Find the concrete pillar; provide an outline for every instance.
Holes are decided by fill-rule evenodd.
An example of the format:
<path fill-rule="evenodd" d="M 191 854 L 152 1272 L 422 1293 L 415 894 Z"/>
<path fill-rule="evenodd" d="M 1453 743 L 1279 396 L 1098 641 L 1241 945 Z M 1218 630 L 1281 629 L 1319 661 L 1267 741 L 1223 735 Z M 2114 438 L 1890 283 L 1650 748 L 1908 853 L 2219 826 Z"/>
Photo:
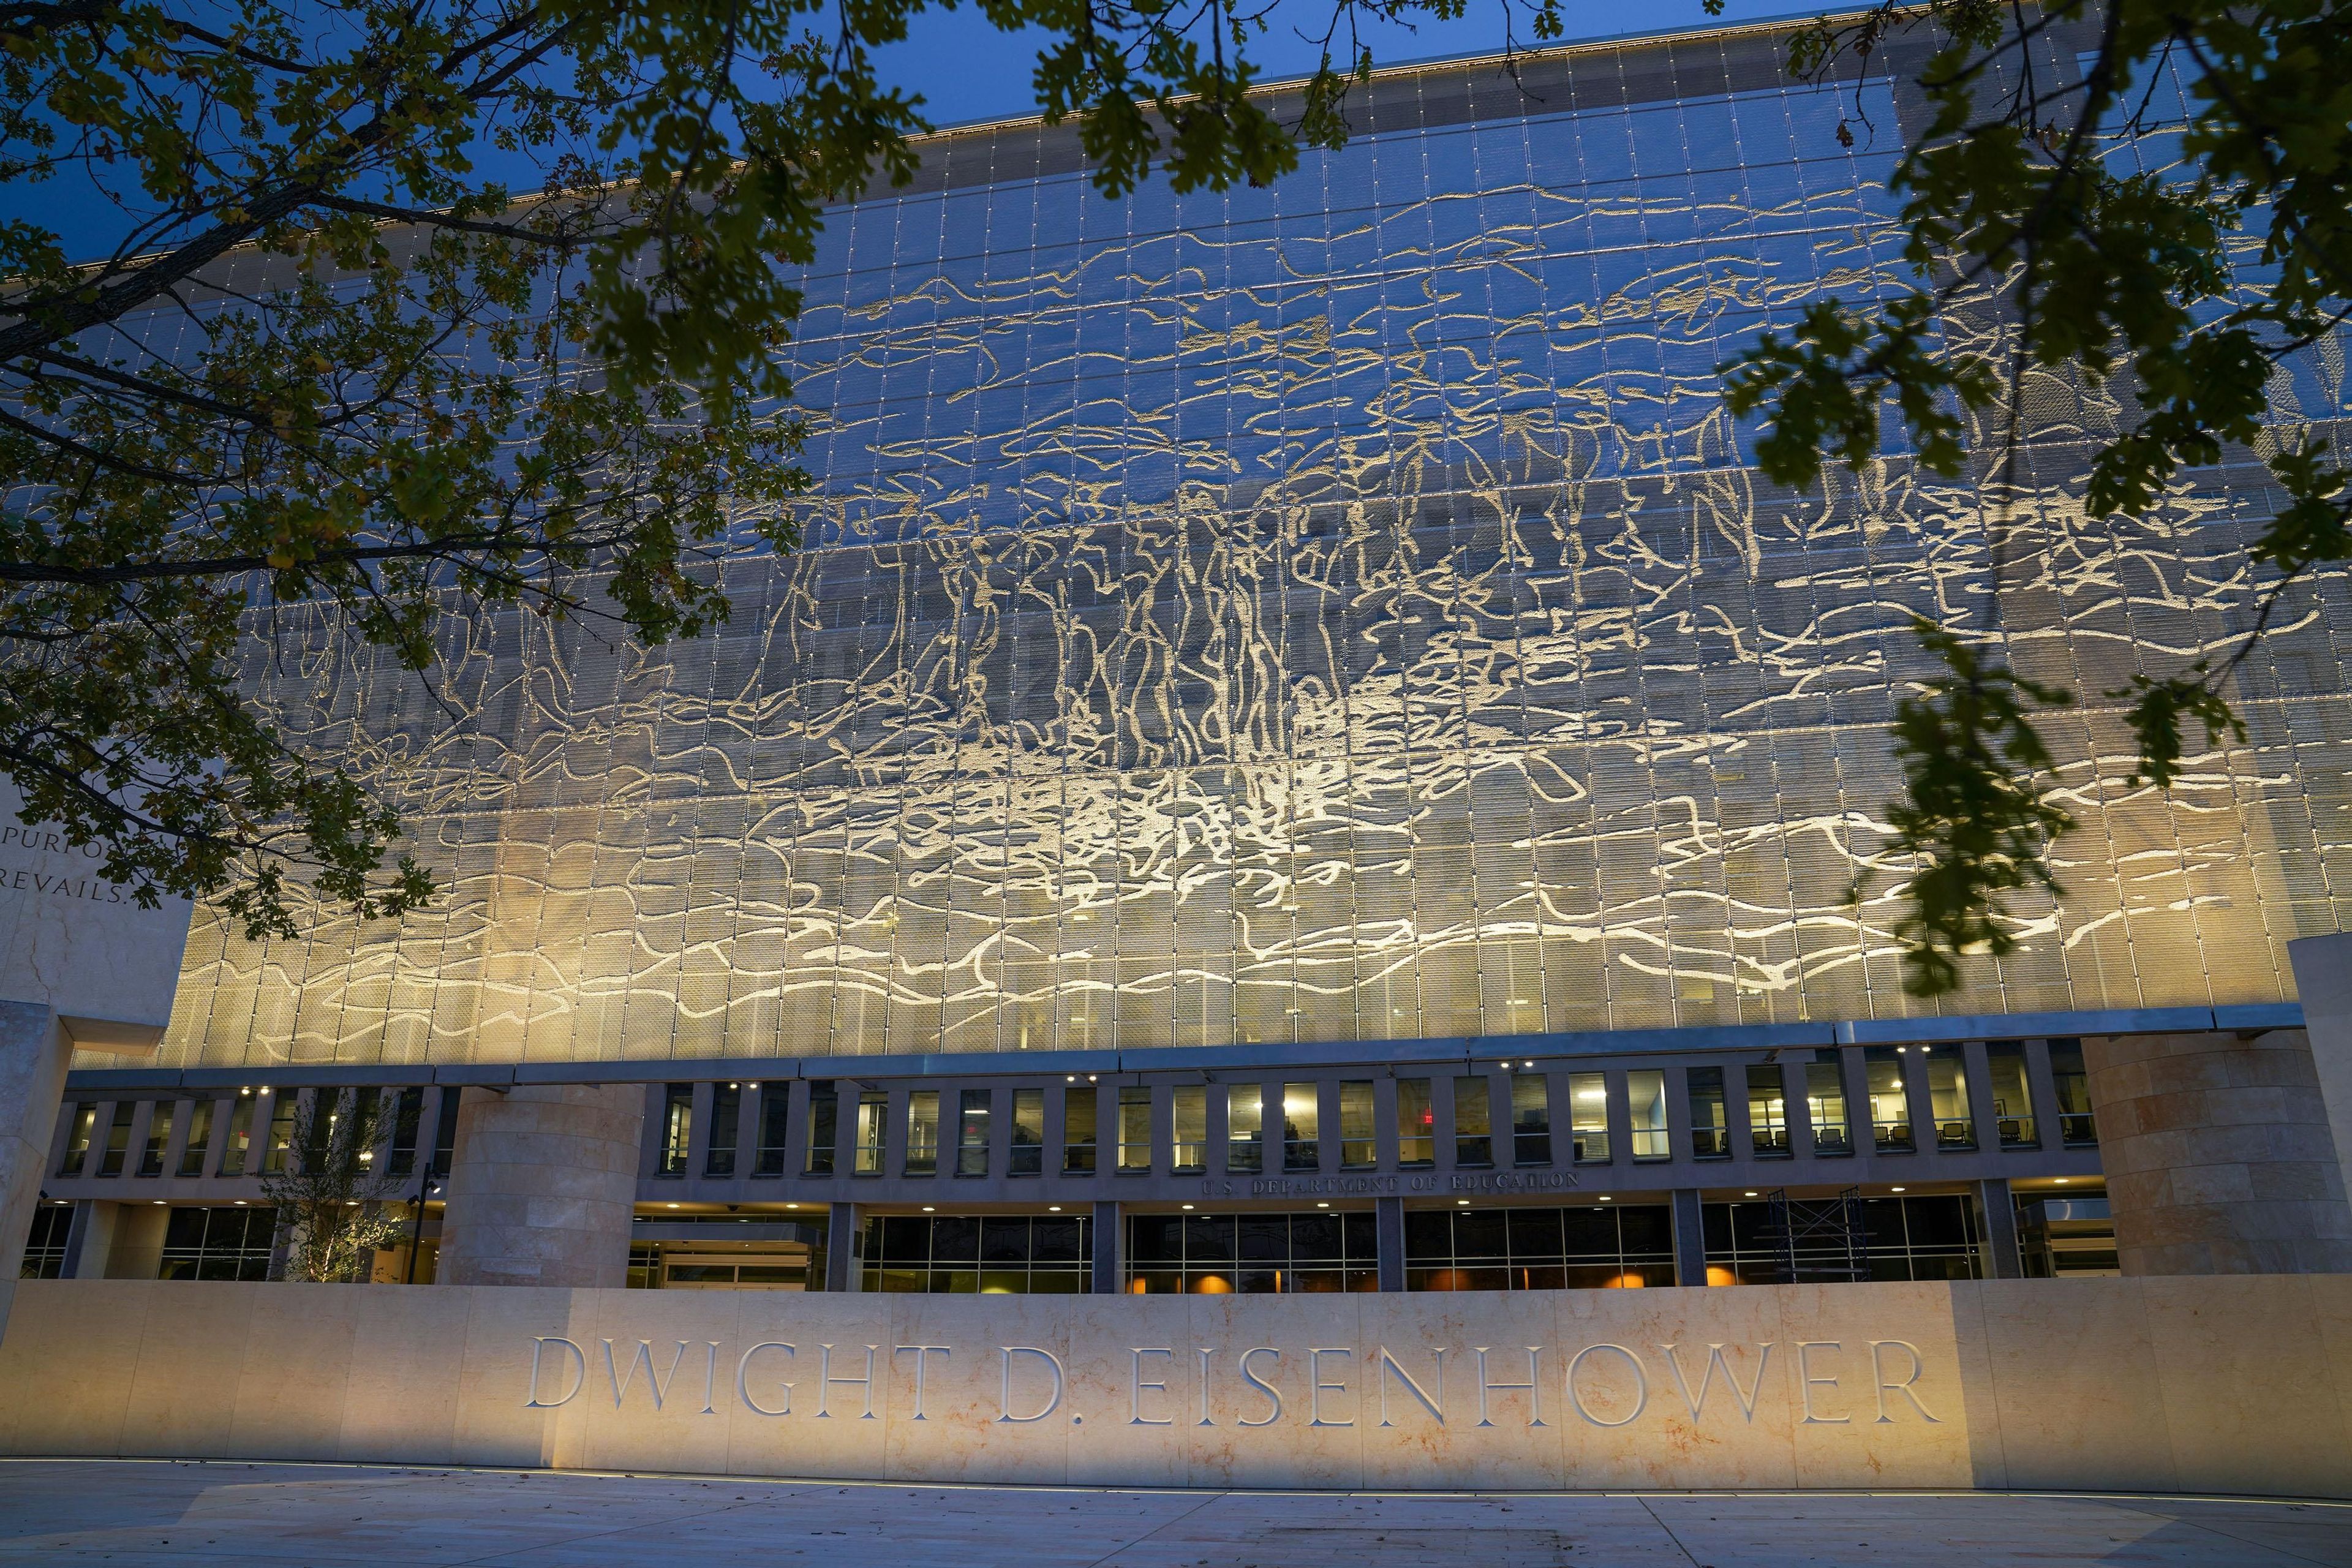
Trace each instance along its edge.
<path fill-rule="evenodd" d="M 856 1252 L 860 1238 L 857 1206 L 855 1203 L 837 1202 L 831 1205 L 827 1237 L 826 1274 L 824 1288 L 828 1292 L 857 1292 L 863 1289 L 862 1262 Z"/>
<path fill-rule="evenodd" d="M 2022 1277 L 2014 1199 L 2007 1178 L 1988 1178 L 1978 1182 L 1979 1207 L 1983 1224 L 1982 1240 L 1988 1278 L 2014 1279 Z"/>
<path fill-rule="evenodd" d="M 2352 1187 L 2352 931 L 2299 939 L 2289 943 L 2290 963 L 2303 1011 L 2307 1045 L 2325 1105 L 2337 1162 L 2348 1187 Z"/>
<path fill-rule="evenodd" d="M 1376 1240 L 1379 1290 L 1385 1292 L 1402 1292 L 1406 1289 L 1405 1271 L 1406 1262 L 1403 1201 L 1401 1197 L 1384 1196 L 1376 1199 Z"/>
<path fill-rule="evenodd" d="M 446 1198 L 437 1279 L 444 1283 L 619 1288 L 625 1282 L 644 1115 L 642 1086 L 517 1086 L 506 1093 L 480 1089 L 463 1096 Z"/>
<path fill-rule="evenodd" d="M 2083 1047 L 2122 1272 L 2127 1275 L 2352 1272 L 2352 1215 L 2311 1050 L 2302 1030 L 2273 1030 L 2247 1039 L 2228 1032 L 2084 1038 Z"/>
<path fill-rule="evenodd" d="M 58 1121 L 70 1047 L 51 1009 L 44 1005 L 0 1001 L 0 1333 L 4 1333 L 40 1187 L 47 1170 L 49 1145 Z"/>
<path fill-rule="evenodd" d="M 1707 1283 L 1703 1220 L 1702 1194 L 1696 1189 L 1677 1189 L 1671 1194 L 1677 1285 L 1704 1286 Z"/>
<path fill-rule="evenodd" d="M 1103 1201 L 1093 1204 L 1091 1292 L 1097 1294 L 1118 1294 L 1124 1292 L 1123 1269 L 1123 1227 L 1118 1202 Z M 1274 1123 L 1278 1133 L 1280 1123 Z"/>

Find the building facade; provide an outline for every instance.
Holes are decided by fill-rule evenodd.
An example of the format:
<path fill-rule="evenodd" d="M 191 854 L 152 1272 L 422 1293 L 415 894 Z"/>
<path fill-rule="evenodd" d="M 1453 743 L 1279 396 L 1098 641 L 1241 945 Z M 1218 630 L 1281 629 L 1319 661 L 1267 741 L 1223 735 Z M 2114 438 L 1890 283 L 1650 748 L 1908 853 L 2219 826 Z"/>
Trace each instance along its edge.
<path fill-rule="evenodd" d="M 1898 453 L 1800 495 L 1765 483 L 1717 367 L 1824 294 L 1864 302 L 1904 282 L 1887 174 L 1920 113 L 1896 53 L 1841 89 L 1791 87 L 1770 26 L 1389 72 L 1353 101 L 1354 140 L 1265 188 L 1104 200 L 1087 185 L 1074 132 L 1015 123 L 933 138 L 916 182 L 840 207 L 807 279 L 795 382 L 811 423 L 807 549 L 726 566 L 735 618 L 714 637 L 639 655 L 520 616 L 450 629 L 447 714 L 397 670 L 332 660 L 255 674 L 296 731 L 405 766 L 404 803 L 448 900 L 393 929 L 322 914 L 300 942 L 254 942 L 199 910 L 170 1028 L 151 1066 L 78 1061 L 26 1270 L 236 1279 L 271 1268 L 262 1184 L 307 1096 L 373 1096 L 412 1234 L 378 1277 L 790 1289 L 1286 1292 L 2352 1268 L 2352 1220 L 2287 944 L 2342 928 L 2352 846 L 2347 575 L 2312 575 L 2234 679 L 2247 731 L 2196 755 L 2168 795 L 2138 785 L 2116 689 L 2243 634 L 2256 577 L 2244 549 L 2273 504 L 2254 451 L 2193 473 L 2147 520 L 2089 520 L 2072 476 L 2128 405 L 2053 374 L 2028 384 L 2025 485 L 1996 572 L 1981 472 L 1944 480 Z M 2063 897 L 2024 909 L 2017 947 L 1930 1011 L 1902 992 L 1883 806 L 1898 786 L 1885 725 L 1924 660 L 1915 617 L 2000 636 L 2015 668 L 2082 694 L 2043 724 L 2075 831 L 2058 850 Z M 2272 389 L 2279 431 L 2337 436 L 2352 399 L 2340 333 Z M 1955 342 L 1995 330 L 1963 305 L 1945 323 Z"/>

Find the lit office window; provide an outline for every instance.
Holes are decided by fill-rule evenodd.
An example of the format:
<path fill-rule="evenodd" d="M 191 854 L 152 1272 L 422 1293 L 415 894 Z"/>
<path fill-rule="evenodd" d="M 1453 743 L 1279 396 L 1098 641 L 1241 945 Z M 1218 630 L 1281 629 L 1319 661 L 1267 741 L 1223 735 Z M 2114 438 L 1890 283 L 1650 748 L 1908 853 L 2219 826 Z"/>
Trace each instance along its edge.
<path fill-rule="evenodd" d="M 282 1173 L 288 1169 L 292 1149 L 296 1118 L 301 1092 L 290 1087 L 278 1090 L 273 1099 L 264 1154 L 263 1169 L 266 1173 Z"/>
<path fill-rule="evenodd" d="M 1638 1069 L 1627 1073 L 1633 1158 L 1637 1162 L 1671 1160 L 1664 1071 L 1661 1069 Z"/>
<path fill-rule="evenodd" d="M 1397 1079 L 1399 1141 L 1399 1166 L 1402 1169 L 1429 1169 L 1434 1164 L 1434 1118 L 1432 1099 L 1432 1079 L 1425 1078 L 1410 1078 Z"/>
<path fill-rule="evenodd" d="M 865 1222 L 864 1289 L 881 1293 L 1077 1294 L 1087 1291 L 1091 1257 L 1091 1221 L 1084 1217 L 1055 1215 L 883 1215 Z"/>
<path fill-rule="evenodd" d="M 682 1176 L 687 1173 L 692 1139 L 693 1121 L 693 1085 L 689 1083 L 670 1083 L 665 1089 L 660 1153 L 656 1173 L 666 1176 Z"/>
<path fill-rule="evenodd" d="M 1976 1148 L 1977 1141 L 1971 1115 L 1963 1058 L 1956 1047 L 1935 1052 L 1923 1046 L 1918 1050 L 1926 1056 L 1925 1063 L 1938 1149 L 1965 1150 Z"/>
<path fill-rule="evenodd" d="M 1675 1279 L 1670 1209 L 1664 1205 L 1596 1205 L 1586 1207 L 1408 1210 L 1405 1216 L 1405 1279 L 1408 1290 L 1548 1289 L 1671 1286 Z"/>
<path fill-rule="evenodd" d="M 239 1090 L 239 1097 L 232 1104 L 219 1174 L 224 1177 L 238 1177 L 247 1173 L 256 1102 L 249 1089 Z M 446 1098 L 455 1100 L 455 1091 L 445 1091 Z"/>
<path fill-rule="evenodd" d="M 1890 1047 L 1874 1047 L 1864 1052 L 1865 1090 L 1875 1148 L 1881 1152 L 1910 1151 L 1916 1147 L 1911 1123 L 1905 1058 L 1907 1054 Z"/>
<path fill-rule="evenodd" d="M 1850 1154 L 1853 1151 L 1847 1100 L 1839 1053 L 1833 1048 L 1822 1050 L 1815 1060 L 1804 1064 L 1807 1106 L 1813 1152 L 1816 1156 Z"/>
<path fill-rule="evenodd" d="M 57 1173 L 60 1177 L 82 1174 L 95 1133 L 99 1107 L 93 1102 L 79 1102 L 76 1106 L 64 1143 L 64 1151 Z"/>
<path fill-rule="evenodd" d="M 425 1090 L 419 1086 L 400 1089 L 394 1105 L 387 1170 L 393 1175 L 404 1176 L 415 1173 L 416 1157 L 422 1134 L 422 1115 Z"/>
<path fill-rule="evenodd" d="M 1491 1099 L 1487 1081 L 1484 1077 L 1464 1076 L 1454 1079 L 1454 1163 L 1457 1169 L 1485 1169 L 1493 1163 Z"/>
<path fill-rule="evenodd" d="M 1694 1157 L 1700 1159 L 1727 1158 L 1730 1153 L 1727 1128 L 1725 1079 L 1720 1066 L 1686 1068 L 1691 1117 L 1691 1134 Z"/>
<path fill-rule="evenodd" d="M 181 1153 L 177 1173 L 181 1177 L 197 1177 L 203 1174 L 215 1119 L 216 1102 L 207 1100 L 194 1102 L 190 1105 L 187 1138 Z"/>
<path fill-rule="evenodd" d="M 1227 1112 L 1226 1170 L 1233 1173 L 1260 1173 L 1264 1168 L 1263 1121 L 1264 1099 L 1262 1086 L 1255 1084 L 1226 1085 Z"/>
<path fill-rule="evenodd" d="M 1374 1085 L 1369 1081 L 1344 1081 L 1339 1085 L 1340 1143 L 1340 1165 L 1343 1170 L 1374 1169 L 1379 1163 L 1376 1132 Z"/>
<path fill-rule="evenodd" d="M 1208 1092 L 1206 1085 L 1177 1086 L 1172 1092 L 1172 1136 L 1171 1172 L 1178 1173 L 1197 1173 L 1205 1170 L 1208 1142 Z"/>
<path fill-rule="evenodd" d="M 133 1101 L 119 1101 L 114 1104 L 98 1174 L 103 1177 L 121 1176 L 123 1173 L 129 1152 L 131 1125 L 136 1107 Z"/>
<path fill-rule="evenodd" d="M 804 1173 L 813 1175 L 832 1175 L 835 1170 L 839 1132 L 839 1090 L 833 1080 L 814 1080 L 808 1085 L 807 1139 L 803 1165 Z"/>
<path fill-rule="evenodd" d="M 853 1175 L 877 1176 L 883 1173 L 889 1106 L 888 1091 L 877 1089 L 860 1089 L 855 1108 Z"/>
<path fill-rule="evenodd" d="M 1121 1173 L 1148 1173 L 1151 1168 L 1151 1089 L 1147 1086 L 1122 1086 L 1118 1092 L 1118 1134 L 1117 1170 Z"/>
<path fill-rule="evenodd" d="M 1992 1042 L 1988 1047 L 1988 1068 L 2000 1142 L 2003 1148 L 2035 1147 L 2039 1142 L 2024 1048 L 2021 1041 Z"/>
<path fill-rule="evenodd" d="M 2098 1141 L 2087 1084 L 2087 1073 L 2079 1038 L 2053 1038 L 2048 1044 L 2057 1100 L 2056 1112 L 2063 1144 L 2073 1147 L 2095 1145 Z"/>
<path fill-rule="evenodd" d="M 712 1093 L 711 1123 L 704 1174 L 715 1177 L 733 1176 L 736 1173 L 738 1143 L 742 1106 L 742 1091 L 740 1082 L 714 1084 Z"/>
<path fill-rule="evenodd" d="M 1607 1163 L 1611 1158 L 1607 1115 L 1606 1079 L 1602 1073 L 1578 1073 L 1570 1077 L 1570 1089 L 1573 1156 L 1577 1163 Z"/>
<path fill-rule="evenodd" d="M 1013 1089 L 1009 1153 L 1009 1174 L 1018 1176 L 1042 1174 L 1045 1138 L 1044 1089 L 1036 1088 Z"/>
<path fill-rule="evenodd" d="M 1066 1173 L 1081 1174 L 1094 1173 L 1097 1167 L 1097 1094 L 1095 1087 L 1071 1087 L 1065 1090 L 1063 1169 Z"/>
<path fill-rule="evenodd" d="M 935 1174 L 938 1170 L 940 1131 L 940 1090 L 919 1089 L 908 1093 L 907 1142 L 902 1173 L 908 1176 Z"/>
<path fill-rule="evenodd" d="M 1792 1152 L 1788 1129 L 1783 1072 L 1779 1063 L 1749 1064 L 1745 1070 L 1748 1118 L 1753 1151 L 1758 1158 L 1788 1158 Z"/>
<path fill-rule="evenodd" d="M 990 1149 L 990 1118 L 992 1091 L 984 1089 L 965 1089 L 960 1091 L 956 1174 L 961 1177 L 984 1176 L 988 1173 Z"/>
<path fill-rule="evenodd" d="M 1289 1214 L 1212 1215 L 1138 1215 L 1128 1216 L 1127 1289 L 1132 1294 L 1282 1294 L 1367 1291 L 1377 1289 L 1376 1225 L 1371 1212 L 1317 1211 Z"/>
<path fill-rule="evenodd" d="M 1318 1085 L 1310 1083 L 1286 1083 L 1283 1086 L 1284 1168 L 1286 1172 L 1310 1172 L 1319 1168 L 1319 1104 Z"/>
<path fill-rule="evenodd" d="M 754 1177 L 780 1177 L 785 1173 L 791 1121 L 791 1085 L 787 1083 L 763 1083 L 758 1089 L 756 1121 L 758 1140 L 751 1173 Z"/>
<path fill-rule="evenodd" d="M 1514 1075 L 1510 1082 L 1514 1162 L 1518 1166 L 1549 1165 L 1552 1158 L 1547 1078 L 1541 1074 L 1525 1073 Z"/>
<path fill-rule="evenodd" d="M 436 1118 L 431 1169 L 431 1174 L 446 1177 L 451 1172 L 462 1106 L 463 1089 L 453 1086 L 442 1089 Z"/>

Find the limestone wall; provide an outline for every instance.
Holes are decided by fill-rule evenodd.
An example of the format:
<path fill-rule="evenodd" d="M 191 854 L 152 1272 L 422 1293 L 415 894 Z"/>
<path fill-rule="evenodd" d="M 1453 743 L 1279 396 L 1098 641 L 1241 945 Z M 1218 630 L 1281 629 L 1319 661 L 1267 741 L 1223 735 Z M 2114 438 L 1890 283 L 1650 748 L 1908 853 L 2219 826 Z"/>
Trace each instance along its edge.
<path fill-rule="evenodd" d="M 0 1355 L 0 1452 L 469 1463 L 944 1480 L 1289 1487 L 2014 1487 L 2352 1495 L 2352 1275 L 1304 1298 L 894 1297 L 455 1287 L 391 1288 L 74 1280 L 26 1282 Z"/>

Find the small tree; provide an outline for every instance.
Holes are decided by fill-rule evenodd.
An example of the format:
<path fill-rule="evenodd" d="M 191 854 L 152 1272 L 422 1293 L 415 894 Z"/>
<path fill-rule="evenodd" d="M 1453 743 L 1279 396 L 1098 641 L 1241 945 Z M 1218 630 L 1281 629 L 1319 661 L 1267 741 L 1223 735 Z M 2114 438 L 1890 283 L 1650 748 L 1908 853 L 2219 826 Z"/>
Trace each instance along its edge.
<path fill-rule="evenodd" d="M 312 1096 L 298 1111 L 289 1157 L 281 1169 L 265 1173 L 260 1183 L 264 1196 L 278 1208 L 278 1242 L 286 1255 L 285 1279 L 325 1283 L 363 1281 L 373 1251 L 396 1244 L 402 1231 L 402 1222 L 383 1206 L 393 1195 L 395 1179 L 375 1156 L 386 1122 L 380 1100 L 337 1092 Z"/>

